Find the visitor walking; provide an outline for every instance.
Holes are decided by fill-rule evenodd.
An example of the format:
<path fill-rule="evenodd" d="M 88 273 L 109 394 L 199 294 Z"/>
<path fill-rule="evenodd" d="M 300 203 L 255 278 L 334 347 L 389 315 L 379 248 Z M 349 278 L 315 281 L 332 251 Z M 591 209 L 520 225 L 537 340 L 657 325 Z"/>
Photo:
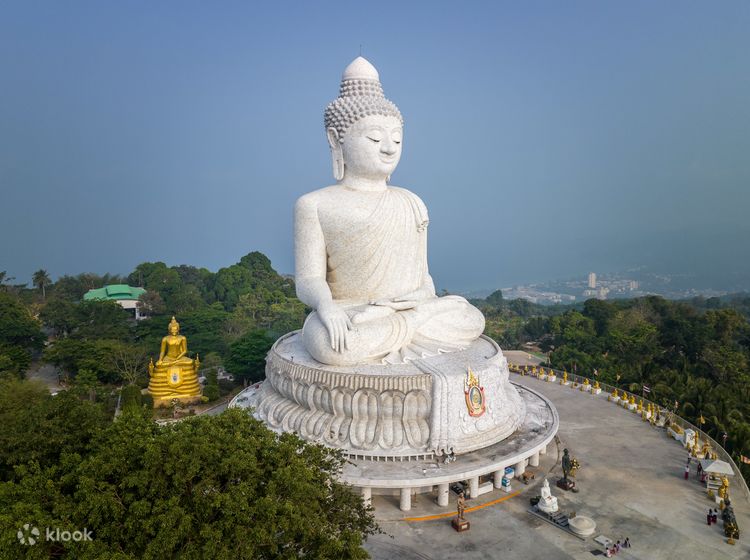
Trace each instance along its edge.
<path fill-rule="evenodd" d="M 631 546 L 631 544 L 629 540 L 629 537 L 626 537 L 623 543 L 623 548 L 630 548 Z"/>
<path fill-rule="evenodd" d="M 713 517 L 713 511 L 710 507 L 707 514 L 707 525 L 709 525 L 709 527 L 712 523 Z"/>
<path fill-rule="evenodd" d="M 684 473 L 684 479 L 687 480 L 689 479 L 690 469 L 690 468 L 689 464 L 685 466 Z"/>

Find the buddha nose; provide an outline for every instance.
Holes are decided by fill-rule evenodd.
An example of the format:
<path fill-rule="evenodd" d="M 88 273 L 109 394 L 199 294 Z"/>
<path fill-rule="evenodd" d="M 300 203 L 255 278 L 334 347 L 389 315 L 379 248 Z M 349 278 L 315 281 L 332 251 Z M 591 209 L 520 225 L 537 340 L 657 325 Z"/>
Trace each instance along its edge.
<path fill-rule="evenodd" d="M 395 143 L 391 140 L 387 138 L 381 141 L 381 152 L 387 155 L 394 155 L 396 152 L 396 147 Z"/>

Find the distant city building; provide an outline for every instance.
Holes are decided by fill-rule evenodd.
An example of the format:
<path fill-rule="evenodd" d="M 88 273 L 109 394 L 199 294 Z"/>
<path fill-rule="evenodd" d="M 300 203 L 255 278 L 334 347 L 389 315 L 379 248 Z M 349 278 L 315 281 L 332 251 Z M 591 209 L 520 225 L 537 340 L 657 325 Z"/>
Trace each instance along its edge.
<path fill-rule="evenodd" d="M 629 281 L 629 287 L 630 291 L 633 291 L 638 290 L 639 286 L 639 284 L 637 281 L 633 280 Z"/>
<path fill-rule="evenodd" d="M 138 299 L 147 290 L 137 287 L 133 287 L 123 284 L 116 284 L 114 285 L 107 285 L 102 288 L 89 290 L 83 297 L 83 301 L 100 300 L 116 301 L 122 307 L 127 310 L 132 311 L 135 319 L 139 320 L 146 317 L 140 315 L 138 307 Z"/>
<path fill-rule="evenodd" d="M 591 271 L 588 275 L 588 288 L 593 289 L 597 288 L 597 280 L 596 273 L 592 272 Z"/>

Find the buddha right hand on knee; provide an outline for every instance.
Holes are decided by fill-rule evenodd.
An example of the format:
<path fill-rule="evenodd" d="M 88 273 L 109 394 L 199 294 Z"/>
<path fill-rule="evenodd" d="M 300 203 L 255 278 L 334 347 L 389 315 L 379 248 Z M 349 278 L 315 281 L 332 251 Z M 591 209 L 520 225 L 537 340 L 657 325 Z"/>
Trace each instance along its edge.
<path fill-rule="evenodd" d="M 350 329 L 352 329 L 352 324 L 347 314 L 342 307 L 333 302 L 322 305 L 316 310 L 320 320 L 328 332 L 331 348 L 338 352 L 348 349 L 348 334 Z"/>

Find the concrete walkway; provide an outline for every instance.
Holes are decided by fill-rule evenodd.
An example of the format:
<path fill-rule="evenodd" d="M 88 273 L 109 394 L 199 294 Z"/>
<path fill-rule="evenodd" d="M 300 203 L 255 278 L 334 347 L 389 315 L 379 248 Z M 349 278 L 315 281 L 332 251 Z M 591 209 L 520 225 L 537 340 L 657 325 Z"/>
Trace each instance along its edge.
<path fill-rule="evenodd" d="M 721 521 L 711 527 L 705 524 L 705 513 L 714 503 L 709 501 L 693 473 L 689 481 L 684 481 L 683 472 L 688 453 L 661 429 L 652 427 L 638 416 L 607 401 L 605 395 L 595 396 L 559 385 L 511 374 L 513 380 L 540 392 L 553 402 L 560 416 L 559 445 L 567 447 L 582 464 L 576 480 L 580 493 L 565 493 L 553 485 L 561 473 L 552 447 L 538 468 L 534 487 L 515 482 L 513 489 L 522 492 L 506 500 L 468 513 L 472 530 L 459 534 L 450 527 L 450 518 L 404 521 L 405 516 L 413 519 L 447 512 L 434 504 L 431 495 L 421 495 L 406 516 L 397 509 L 397 497 L 373 497 L 376 514 L 386 535 L 371 536 L 366 547 L 374 559 L 383 560 L 392 558 L 415 559 L 538 559 L 592 558 L 592 551 L 602 549 L 591 537 L 584 541 L 568 534 L 528 514 L 529 498 L 536 495 L 544 474 L 551 469 L 550 482 L 562 510 L 592 517 L 598 523 L 594 536 L 604 535 L 614 540 L 630 537 L 634 547 L 618 554 L 617 558 L 660 559 L 737 559 L 750 557 L 750 502 L 730 486 L 742 538 L 734 547 L 725 543 Z M 466 504 L 470 507 L 497 500 L 505 494 L 495 491 Z M 455 506 L 455 495 L 451 493 L 451 512 Z"/>

